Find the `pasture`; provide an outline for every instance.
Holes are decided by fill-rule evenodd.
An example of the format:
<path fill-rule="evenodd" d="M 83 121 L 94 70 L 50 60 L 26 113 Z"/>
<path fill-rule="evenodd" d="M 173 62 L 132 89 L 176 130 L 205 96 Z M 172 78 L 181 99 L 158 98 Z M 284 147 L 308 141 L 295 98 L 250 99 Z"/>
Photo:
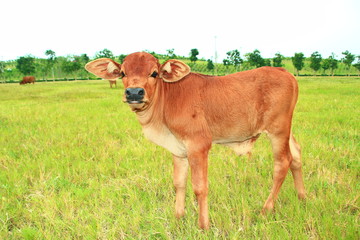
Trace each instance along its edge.
<path fill-rule="evenodd" d="M 236 156 L 230 149 L 214 145 L 209 156 L 209 206 L 211 226 L 209 231 L 201 231 L 197 226 L 197 208 L 195 198 L 188 180 L 185 218 L 177 221 L 174 216 L 174 205 L 175 195 L 172 180 L 172 159 L 170 153 L 146 140 L 142 134 L 140 125 L 126 104 L 121 103 L 123 91 L 121 87 L 110 89 L 107 81 L 84 81 L 37 83 L 33 85 L 0 84 L 0 239 L 317 239 L 360 239 L 360 217 L 360 77 L 299 77 L 300 94 L 293 121 L 293 132 L 302 148 L 303 173 L 307 196 L 306 202 L 298 202 L 290 171 L 283 185 L 273 214 L 262 216 L 260 211 L 272 185 L 273 162 L 270 144 L 266 136 L 261 136 L 255 145 L 252 158 Z"/>

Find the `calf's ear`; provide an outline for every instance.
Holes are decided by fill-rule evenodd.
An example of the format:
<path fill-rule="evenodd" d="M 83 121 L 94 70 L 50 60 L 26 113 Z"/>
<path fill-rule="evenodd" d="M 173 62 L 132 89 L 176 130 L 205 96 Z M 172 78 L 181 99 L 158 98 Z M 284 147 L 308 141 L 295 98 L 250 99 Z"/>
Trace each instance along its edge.
<path fill-rule="evenodd" d="M 104 79 L 116 79 L 120 77 L 121 73 L 121 64 L 118 63 L 110 59 L 106 58 L 101 58 L 90 62 L 85 65 L 85 69 L 91 73 L 95 75 Z"/>
<path fill-rule="evenodd" d="M 175 82 L 180 80 L 189 74 L 191 70 L 189 66 L 183 62 L 178 60 L 171 59 L 162 64 L 160 68 L 160 78 L 161 78 L 166 82 Z"/>

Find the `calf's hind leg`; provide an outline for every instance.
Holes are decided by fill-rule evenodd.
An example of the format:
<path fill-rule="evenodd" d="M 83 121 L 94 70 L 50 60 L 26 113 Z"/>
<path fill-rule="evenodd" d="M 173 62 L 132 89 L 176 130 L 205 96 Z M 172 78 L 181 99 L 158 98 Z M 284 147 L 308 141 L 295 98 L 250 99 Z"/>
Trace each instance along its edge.
<path fill-rule="evenodd" d="M 277 135 L 269 135 L 272 145 L 274 157 L 274 164 L 273 185 L 270 194 L 267 199 L 263 207 L 262 213 L 266 213 L 267 211 L 271 211 L 274 207 L 275 200 L 276 200 L 282 184 L 286 176 L 292 160 L 292 156 L 290 151 L 289 142 L 289 134 L 279 134 Z"/>
<path fill-rule="evenodd" d="M 299 200 L 300 199 L 304 199 L 306 194 L 305 195 L 305 191 L 302 174 L 301 153 L 300 146 L 296 141 L 293 135 L 291 134 L 289 143 L 290 145 L 290 149 L 293 159 L 291 163 L 290 167 L 294 180 L 295 187 L 297 191 Z"/>

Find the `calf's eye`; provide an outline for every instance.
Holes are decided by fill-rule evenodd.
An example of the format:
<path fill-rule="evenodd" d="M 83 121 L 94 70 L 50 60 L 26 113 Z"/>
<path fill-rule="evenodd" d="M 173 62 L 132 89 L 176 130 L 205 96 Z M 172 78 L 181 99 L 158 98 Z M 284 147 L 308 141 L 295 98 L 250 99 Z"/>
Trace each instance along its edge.
<path fill-rule="evenodd" d="M 150 76 L 154 78 L 156 78 L 158 74 L 155 70 Z"/>
<path fill-rule="evenodd" d="M 125 76 L 125 74 L 122 70 L 120 73 L 120 78 L 126 77 Z"/>

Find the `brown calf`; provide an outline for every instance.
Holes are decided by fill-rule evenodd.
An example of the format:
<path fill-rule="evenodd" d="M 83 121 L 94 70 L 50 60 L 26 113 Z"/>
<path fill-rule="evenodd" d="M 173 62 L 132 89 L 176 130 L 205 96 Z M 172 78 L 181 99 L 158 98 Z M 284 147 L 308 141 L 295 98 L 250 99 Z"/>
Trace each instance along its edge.
<path fill-rule="evenodd" d="M 24 76 L 22 81 L 19 83 L 20 85 L 33 83 L 34 85 L 35 81 L 35 77 L 33 76 Z"/>
<path fill-rule="evenodd" d="M 174 183 L 176 190 L 175 214 L 178 218 L 184 215 L 185 191 L 188 168 L 190 164 L 193 190 L 196 195 L 199 206 L 199 226 L 205 229 L 209 228 L 208 206 L 207 202 L 208 188 L 208 154 L 212 143 L 220 144 L 231 147 L 239 155 L 250 153 L 252 146 L 259 135 L 265 131 L 271 140 L 275 162 L 274 167 L 273 185 L 270 194 L 264 204 L 262 213 L 273 209 L 275 201 L 289 168 L 292 172 L 299 199 L 305 198 L 305 192 L 302 176 L 300 156 L 300 148 L 291 132 L 292 115 L 298 96 L 298 87 L 296 79 L 282 68 L 264 67 L 258 69 L 217 77 L 204 75 L 190 72 L 190 67 L 181 61 L 175 60 L 169 60 L 161 65 L 156 58 L 149 54 L 140 52 L 131 54 L 125 58 L 123 64 L 116 63 L 110 59 L 98 59 L 89 63 L 85 67 L 88 71 L 102 78 L 110 79 L 121 77 L 126 90 L 123 99 L 135 113 L 143 129 L 144 135 L 153 142 L 167 149 L 173 154 L 174 170 Z"/>

